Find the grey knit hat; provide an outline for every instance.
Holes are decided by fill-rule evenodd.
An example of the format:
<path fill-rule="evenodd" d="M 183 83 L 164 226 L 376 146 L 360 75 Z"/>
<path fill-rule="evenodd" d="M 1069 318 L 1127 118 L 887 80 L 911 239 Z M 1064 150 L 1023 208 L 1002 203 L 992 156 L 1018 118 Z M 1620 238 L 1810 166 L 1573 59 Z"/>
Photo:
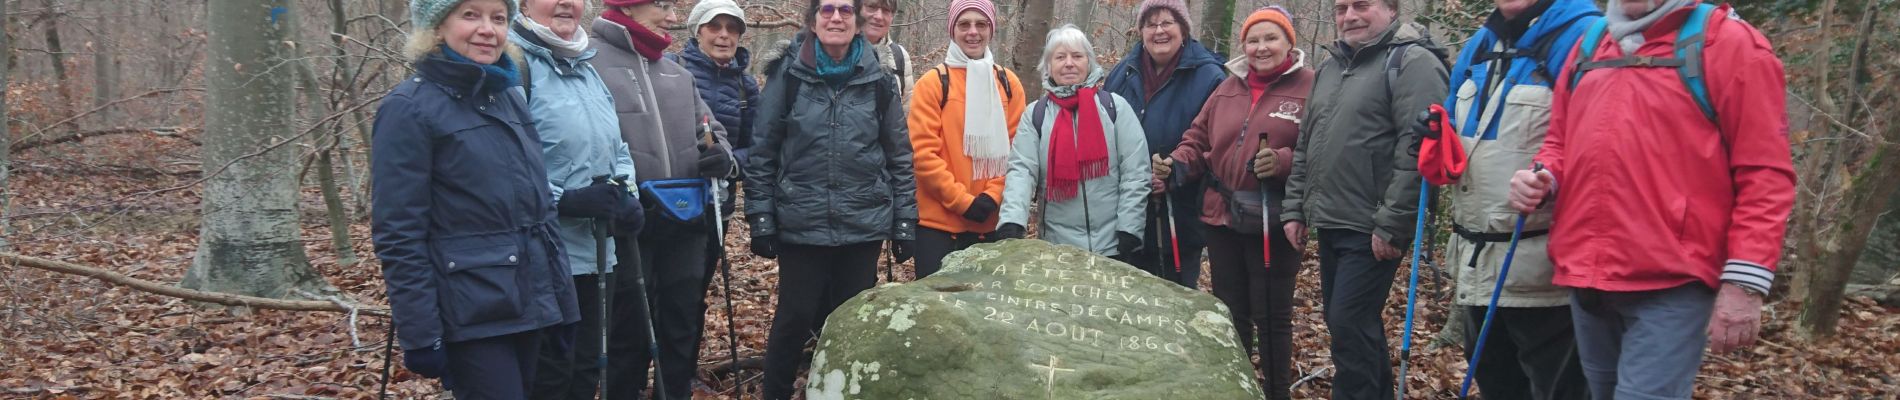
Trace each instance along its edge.
<path fill-rule="evenodd" d="M 743 9 L 732 0 L 702 0 L 691 9 L 687 22 L 687 26 L 695 28 L 693 32 L 697 32 L 696 28 L 710 22 L 719 15 L 730 15 L 740 21 L 742 31 L 747 20 Z"/>
<path fill-rule="evenodd" d="M 433 29 L 445 18 L 447 13 L 466 0 L 410 0 L 409 10 L 410 14 L 411 29 Z M 501 0 L 507 7 L 509 11 L 509 20 L 512 21 L 519 13 L 519 8 L 516 0 Z"/>

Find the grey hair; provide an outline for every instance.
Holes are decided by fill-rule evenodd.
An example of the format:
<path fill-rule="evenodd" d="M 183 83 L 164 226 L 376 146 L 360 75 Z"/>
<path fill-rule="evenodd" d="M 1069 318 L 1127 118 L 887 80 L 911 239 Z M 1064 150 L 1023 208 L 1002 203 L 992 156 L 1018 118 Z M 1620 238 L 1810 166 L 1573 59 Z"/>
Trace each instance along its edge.
<path fill-rule="evenodd" d="M 1038 70 L 1045 78 L 1051 75 L 1050 57 L 1057 47 L 1064 46 L 1082 50 L 1086 55 L 1089 61 L 1089 70 L 1100 68 L 1095 51 L 1085 33 L 1072 24 L 1065 24 L 1050 31 L 1046 37 L 1046 42 L 1038 66 Z"/>

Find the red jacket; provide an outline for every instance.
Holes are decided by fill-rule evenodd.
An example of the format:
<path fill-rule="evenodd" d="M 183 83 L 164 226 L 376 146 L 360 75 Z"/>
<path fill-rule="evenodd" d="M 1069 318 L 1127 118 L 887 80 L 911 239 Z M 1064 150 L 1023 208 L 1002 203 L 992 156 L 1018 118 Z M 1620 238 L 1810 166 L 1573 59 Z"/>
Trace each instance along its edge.
<path fill-rule="evenodd" d="M 1771 284 L 1795 194 L 1791 152 L 1787 136 L 1783 66 L 1761 34 L 1723 6 L 1711 13 L 1704 56 L 1707 87 L 1718 121 L 1710 122 L 1702 113 L 1674 68 L 1618 68 L 1590 70 L 1572 89 L 1567 78 L 1558 80 L 1548 134 L 1537 158 L 1556 176 L 1557 188 L 1549 253 L 1555 265 L 1555 285 L 1611 291 L 1647 291 L 1699 282 L 1712 288 L 1725 281 L 1764 290 Z M 1648 39 L 1636 53 L 1656 57 L 1671 57 L 1677 30 L 1693 8 L 1682 8 L 1664 17 L 1642 33 Z M 1594 60 L 1612 59 L 1624 55 L 1613 39 L 1607 38 L 1599 46 Z M 1575 74 L 1573 59 L 1562 75 Z"/>
<path fill-rule="evenodd" d="M 1261 133 L 1267 134 L 1266 146 L 1277 149 L 1277 176 L 1268 179 L 1266 183 L 1276 199 L 1284 197 L 1286 177 L 1292 168 L 1292 149 L 1298 140 L 1300 117 L 1314 81 L 1314 71 L 1306 67 L 1304 52 L 1294 48 L 1291 53 L 1297 62 L 1266 88 L 1250 87 L 1245 56 L 1231 61 L 1226 65 L 1234 74 L 1225 79 L 1211 94 L 1183 136 L 1182 141 L 1169 155 L 1190 180 L 1216 179 L 1239 196 L 1245 196 L 1255 203 L 1248 211 L 1258 208 L 1260 184 L 1250 169 L 1253 157 L 1261 145 Z M 1213 188 L 1173 188 L 1172 190 L 1203 190 L 1200 220 L 1214 226 L 1231 227 L 1226 199 Z M 1280 222 L 1278 204 L 1274 204 L 1269 215 L 1277 227 Z M 1257 100 L 1254 95 L 1256 89 L 1264 89 Z"/>

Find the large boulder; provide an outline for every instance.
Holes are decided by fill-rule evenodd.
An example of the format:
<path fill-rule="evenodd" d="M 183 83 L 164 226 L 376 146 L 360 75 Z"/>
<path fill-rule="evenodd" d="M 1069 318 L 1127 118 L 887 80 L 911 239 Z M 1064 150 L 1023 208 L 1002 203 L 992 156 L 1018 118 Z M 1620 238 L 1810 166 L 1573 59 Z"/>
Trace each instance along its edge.
<path fill-rule="evenodd" d="M 884 285 L 864 292 L 842 304 L 828 319 L 812 362 L 806 391 L 807 399 L 1236 399 L 1264 397 L 1248 357 L 1239 343 L 1225 306 L 1212 296 L 1153 277 L 1129 265 L 1070 246 L 1060 246 L 1037 240 L 1008 240 L 1000 243 L 979 245 L 948 255 L 940 272 L 912 283 Z"/>

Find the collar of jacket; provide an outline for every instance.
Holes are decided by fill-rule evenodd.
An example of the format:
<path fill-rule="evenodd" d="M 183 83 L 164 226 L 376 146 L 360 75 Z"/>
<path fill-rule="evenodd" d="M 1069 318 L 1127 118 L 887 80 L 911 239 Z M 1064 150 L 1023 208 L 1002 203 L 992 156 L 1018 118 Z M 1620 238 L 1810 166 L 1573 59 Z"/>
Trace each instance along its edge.
<path fill-rule="evenodd" d="M 485 81 L 492 79 L 506 79 L 505 77 L 493 76 L 476 64 L 452 61 L 439 52 L 435 52 L 414 63 L 414 67 L 421 78 L 427 81 L 436 83 L 455 98 L 459 99 L 482 93 Z M 516 55 L 505 52 L 496 64 L 516 62 Z"/>
<path fill-rule="evenodd" d="M 686 41 L 685 47 L 681 52 L 681 59 L 688 63 L 726 74 L 744 74 L 750 63 L 749 49 L 743 46 L 736 49 L 733 60 L 725 65 L 721 65 L 710 58 L 700 47 L 697 39 Z"/>
<path fill-rule="evenodd" d="M 606 44 L 629 54 L 638 54 L 632 43 L 631 35 L 627 28 L 619 24 L 603 18 L 596 18 L 591 26 L 594 35 L 593 40 Z"/>
<path fill-rule="evenodd" d="M 790 62 L 788 71 L 792 77 L 806 81 L 806 83 L 823 86 L 827 82 L 817 73 L 816 58 L 818 43 L 815 35 L 808 31 L 799 33 L 782 55 L 783 59 L 768 62 L 768 65 L 777 66 L 783 62 Z M 884 78 L 888 73 L 879 65 L 878 57 L 866 55 L 860 57 L 856 65 L 856 70 L 851 79 L 846 81 L 846 86 L 862 84 Z"/>
<path fill-rule="evenodd" d="M 1243 55 L 1232 59 L 1223 66 L 1230 75 L 1238 78 L 1245 82 L 1252 69 L 1248 64 L 1248 57 Z M 1281 76 L 1293 75 L 1305 67 L 1306 52 L 1299 48 L 1295 47 L 1290 49 L 1290 55 L 1294 57 L 1294 65 L 1282 73 Z"/>
<path fill-rule="evenodd" d="M 509 35 L 511 40 L 529 57 L 545 59 L 555 66 L 559 75 L 568 76 L 575 74 L 575 69 L 596 55 L 597 50 L 590 48 L 583 52 L 580 56 L 572 58 L 555 57 L 545 42 L 537 35 L 523 25 L 513 23 Z"/>
<path fill-rule="evenodd" d="M 1189 39 L 1182 43 L 1182 48 L 1177 56 L 1180 60 L 1175 67 L 1175 73 L 1177 74 L 1193 70 L 1209 64 L 1218 65 L 1222 64 L 1221 56 L 1211 51 L 1195 39 Z M 1138 78 L 1140 72 L 1138 63 L 1144 62 L 1145 52 L 1143 47 L 1144 43 L 1137 41 L 1134 48 L 1117 64 L 1131 70 L 1125 72 L 1134 73 Z"/>
<path fill-rule="evenodd" d="M 1359 62 L 1362 55 L 1369 55 L 1382 54 L 1386 48 L 1423 41 L 1426 36 L 1424 26 L 1411 22 L 1394 22 L 1380 38 L 1372 44 L 1356 49 L 1343 40 L 1339 40 L 1326 48 L 1333 59 L 1341 60 L 1345 65 L 1350 66 Z"/>
<path fill-rule="evenodd" d="M 1515 17 L 1506 17 L 1502 14 L 1501 9 L 1494 9 L 1482 23 L 1482 27 L 1490 30 L 1502 38 L 1515 41 L 1516 39 L 1524 37 L 1533 24 L 1554 4 L 1556 0 L 1539 0 L 1530 7 Z"/>

